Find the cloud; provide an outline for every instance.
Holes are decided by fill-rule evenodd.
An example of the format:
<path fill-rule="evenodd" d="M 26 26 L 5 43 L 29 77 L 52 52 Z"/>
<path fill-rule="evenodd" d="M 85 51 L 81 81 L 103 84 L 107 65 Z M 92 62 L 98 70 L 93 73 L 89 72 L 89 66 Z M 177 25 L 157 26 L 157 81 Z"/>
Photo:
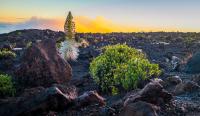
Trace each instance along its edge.
<path fill-rule="evenodd" d="M 61 25 L 62 25 L 60 21 L 58 20 L 51 19 L 47 19 L 41 18 L 33 17 L 28 20 L 23 22 L 13 23 L 8 23 L 0 22 L 0 33 L 5 33 L 10 32 L 15 30 L 28 29 L 46 29 L 59 30 L 61 29 Z"/>
<path fill-rule="evenodd" d="M 93 19 L 88 17 L 82 16 L 77 16 L 79 17 L 75 17 L 76 27 L 76 28 L 78 32 L 130 32 L 139 31 L 134 26 L 130 26 L 119 24 L 117 24 L 101 16 L 99 16 Z"/>
<path fill-rule="evenodd" d="M 130 26 L 126 26 L 113 23 L 112 21 L 105 18 L 101 16 L 99 16 L 95 18 L 91 18 L 84 16 L 78 16 L 74 18 L 74 20 L 76 24 L 76 31 L 79 32 L 130 32 L 137 31 L 137 29 Z M 27 29 L 50 29 L 58 31 L 58 30 L 63 31 L 64 19 L 49 19 L 34 17 L 33 17 L 29 19 L 29 20 L 21 22 L 15 23 L 0 23 L 0 33 L 4 33 L 16 30 Z"/>
<path fill-rule="evenodd" d="M 84 16 L 76 16 L 74 19 L 74 20 L 76 24 L 76 31 L 79 32 L 99 32 L 103 33 L 108 32 L 129 32 L 148 31 L 174 31 L 178 30 L 177 28 L 163 27 L 154 27 L 139 25 L 141 26 L 136 27 L 136 25 L 127 25 L 119 24 L 105 18 L 106 17 L 99 16 L 95 18 L 91 18 Z M 57 31 L 63 31 L 64 24 L 65 18 L 51 19 L 43 18 L 33 17 L 28 20 L 20 22 L 14 23 L 10 23 L 0 22 L 0 33 L 5 33 L 10 32 L 15 30 L 28 29 L 49 29 Z M 183 29 L 178 31 L 188 31 L 188 29 L 185 29 L 181 28 Z"/>

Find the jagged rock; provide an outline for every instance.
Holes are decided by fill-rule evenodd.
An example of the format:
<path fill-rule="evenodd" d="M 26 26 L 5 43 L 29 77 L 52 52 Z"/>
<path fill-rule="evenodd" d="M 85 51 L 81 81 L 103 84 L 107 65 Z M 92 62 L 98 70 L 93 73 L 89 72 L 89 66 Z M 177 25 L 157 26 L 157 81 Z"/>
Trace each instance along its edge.
<path fill-rule="evenodd" d="M 72 70 L 70 66 L 65 60 L 61 58 L 56 48 L 56 43 L 54 40 L 50 39 L 46 39 L 46 40 L 34 44 L 29 48 L 28 48 L 23 57 L 21 66 L 17 69 L 16 74 L 17 78 L 15 79 L 19 82 L 20 86 L 28 87 L 32 87 L 41 86 L 48 87 L 55 83 L 62 84 L 67 84 L 71 78 L 72 74 Z"/>
<path fill-rule="evenodd" d="M 164 106 L 165 104 L 169 104 L 172 98 L 172 95 L 163 89 L 163 87 L 159 82 L 161 81 L 151 80 L 153 82 L 148 83 L 144 88 L 138 91 L 134 91 L 133 94 L 128 94 L 128 95 L 124 97 L 123 109 L 120 115 L 123 116 L 158 116 L 157 111 L 161 110 L 160 109 L 160 107 Z"/>
<path fill-rule="evenodd" d="M 77 96 L 77 92 L 75 88 L 70 91 L 68 91 L 68 94 L 65 94 L 60 91 L 57 87 L 50 87 L 32 95 L 30 95 L 26 96 L 27 94 L 24 96 L 19 97 L 13 100 L 4 102 L 5 103 L 1 103 L 0 108 L 0 115 L 4 116 L 8 116 L 25 115 L 37 115 L 41 113 L 41 112 L 45 112 L 51 110 L 61 110 L 69 106 L 72 102 Z"/>
<path fill-rule="evenodd" d="M 125 106 L 120 114 L 120 116 L 157 116 L 159 115 L 155 112 L 158 111 L 159 111 L 159 107 L 156 106 L 152 104 L 141 101 L 137 101 L 139 102 L 131 103 Z"/>
<path fill-rule="evenodd" d="M 192 57 L 192 58 L 189 59 L 187 63 L 185 71 L 188 73 L 194 74 L 199 73 L 200 73 L 200 67 L 199 69 L 200 65 L 200 59 L 199 61 L 200 57 L 200 52 L 195 53 Z"/>
<path fill-rule="evenodd" d="M 95 103 L 99 103 L 101 106 L 105 105 L 105 99 L 99 95 L 96 91 L 90 91 L 86 92 L 82 95 L 77 98 L 76 101 L 76 107 L 84 106 Z"/>
<path fill-rule="evenodd" d="M 0 45 L 0 49 L 12 50 L 12 46 L 9 44 L 8 43 Z"/>
<path fill-rule="evenodd" d="M 4 101 L 0 101 L 0 115 L 5 116 L 27 115 L 31 116 L 45 114 L 45 113 L 49 113 L 51 111 L 63 111 L 72 108 L 76 109 L 79 108 L 89 105 L 94 104 L 105 105 L 105 103 L 104 98 L 99 95 L 96 91 L 89 91 L 78 97 L 76 88 L 73 86 L 64 86 L 66 87 L 61 86 L 59 88 L 55 86 L 59 86 L 60 85 L 56 85 L 52 87 L 46 89 L 36 88 L 32 88 L 31 91 L 36 91 L 36 93 L 31 94 L 27 93 L 22 96 L 19 97 L 14 99 Z M 64 93 L 58 88 L 65 89 Z"/>
<path fill-rule="evenodd" d="M 162 79 L 158 78 L 154 79 L 150 79 L 151 82 L 155 82 L 161 84 L 163 86 L 165 86 L 166 85 L 164 81 Z"/>
<path fill-rule="evenodd" d="M 174 90 L 178 84 L 182 83 L 182 79 L 178 76 L 172 76 L 168 75 L 164 80 L 165 83 L 164 88 L 168 91 L 172 93 L 174 93 Z"/>
<path fill-rule="evenodd" d="M 198 73 L 197 75 L 193 75 L 192 77 L 192 81 L 196 82 L 196 83 L 200 84 L 200 75 Z"/>
<path fill-rule="evenodd" d="M 169 84 L 178 85 L 176 84 L 182 83 L 182 81 L 180 77 L 178 76 L 169 76 L 171 77 L 167 77 L 166 80 Z"/>
<path fill-rule="evenodd" d="M 182 94 L 186 92 L 191 92 L 196 90 L 200 90 L 200 86 L 196 83 L 192 81 L 186 81 L 188 82 L 184 82 L 179 84 L 175 87 L 174 94 L 177 95 Z"/>
<path fill-rule="evenodd" d="M 173 71 L 178 71 L 180 66 L 181 61 L 180 58 L 179 58 L 176 56 L 172 56 L 172 58 L 171 63 L 173 67 L 172 68 Z"/>
<path fill-rule="evenodd" d="M 129 103 L 133 103 L 139 101 L 143 101 L 157 105 L 161 105 L 165 103 L 169 103 L 172 98 L 172 95 L 163 89 L 163 87 L 160 83 L 153 81 L 155 82 L 151 82 L 146 85 L 143 89 L 138 92 L 135 93 L 126 98 L 124 99 L 126 99 L 124 103 L 124 106 L 128 105 Z"/>

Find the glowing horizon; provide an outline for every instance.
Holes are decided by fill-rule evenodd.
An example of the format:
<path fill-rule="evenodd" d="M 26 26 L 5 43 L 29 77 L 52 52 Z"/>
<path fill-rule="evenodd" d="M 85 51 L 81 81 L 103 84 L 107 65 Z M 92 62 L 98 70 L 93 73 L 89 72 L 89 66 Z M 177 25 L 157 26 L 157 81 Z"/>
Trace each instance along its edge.
<path fill-rule="evenodd" d="M 60 1 L 53 0 L 50 2 L 47 0 L 39 1 L 41 0 L 0 0 L 0 33 L 2 33 L 20 29 L 30 29 L 28 28 L 47 29 L 58 30 L 63 31 L 63 27 L 65 19 L 69 10 L 72 11 L 76 25 L 76 32 L 98 32 L 102 33 L 117 32 L 153 32 L 157 31 L 176 32 L 176 31 L 183 32 L 200 32 L 200 1 L 196 0 L 186 1 L 188 0 L 170 0 L 166 1 L 156 0 L 149 1 L 149 0 L 103 0 L 99 1 L 95 0 L 86 0 L 84 1 L 78 0 L 75 2 L 71 0 L 58 0 Z"/>

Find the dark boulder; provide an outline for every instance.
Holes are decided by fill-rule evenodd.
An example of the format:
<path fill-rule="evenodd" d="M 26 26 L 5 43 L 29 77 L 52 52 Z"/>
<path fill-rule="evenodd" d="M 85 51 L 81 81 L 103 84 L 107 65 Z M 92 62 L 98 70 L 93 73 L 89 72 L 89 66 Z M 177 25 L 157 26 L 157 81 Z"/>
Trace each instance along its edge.
<path fill-rule="evenodd" d="M 159 111 L 159 107 L 156 106 L 152 104 L 141 101 L 140 101 L 133 103 L 129 104 L 123 108 L 122 113 L 121 111 L 120 116 L 158 116 L 157 111 Z"/>
<path fill-rule="evenodd" d="M 76 107 L 80 107 L 90 105 L 88 104 L 99 103 L 99 105 L 104 106 L 105 104 L 105 99 L 101 96 L 95 91 L 89 91 L 82 94 L 82 95 L 77 98 L 75 104 L 76 102 Z"/>
<path fill-rule="evenodd" d="M 165 89 L 170 92 L 173 93 L 174 91 L 174 90 L 178 84 L 182 83 L 182 79 L 178 76 L 167 76 L 164 80 L 165 85 L 164 83 L 164 89 Z"/>
<path fill-rule="evenodd" d="M 16 80 L 19 82 L 20 86 L 31 87 L 41 86 L 48 87 L 55 83 L 62 84 L 67 84 L 71 78 L 72 74 L 72 70 L 69 64 L 63 59 L 61 57 L 56 48 L 56 44 L 55 40 L 50 39 L 46 39 L 46 40 L 36 43 L 35 43 L 30 47 L 28 48 L 24 54 L 22 61 L 22 64 L 18 68 L 16 72 L 16 76 L 17 76 Z"/>
<path fill-rule="evenodd" d="M 162 107 L 165 107 L 165 104 L 170 104 L 172 99 L 172 95 L 165 90 L 164 91 L 162 84 L 161 86 L 160 81 L 158 81 L 154 80 L 146 85 L 143 89 L 137 91 L 133 91 L 133 93 L 132 94 L 128 93 L 124 98 L 123 108 L 120 114 L 122 116 L 158 116 L 158 113 Z"/>
<path fill-rule="evenodd" d="M 194 74 L 199 73 L 200 73 L 200 52 L 195 53 L 192 57 L 192 58 L 189 59 L 186 65 L 186 67 L 185 71 L 188 73 Z"/>
<path fill-rule="evenodd" d="M 163 86 L 159 83 L 155 81 L 149 83 L 141 90 L 140 91 L 128 96 L 129 97 L 125 98 L 124 106 L 125 106 L 130 103 L 133 103 L 139 101 L 143 101 L 153 104 L 158 105 L 162 105 L 166 103 L 169 103 L 172 98 L 172 94 L 168 93 L 167 91 L 163 89 Z"/>
<path fill-rule="evenodd" d="M 198 74 L 196 75 L 194 75 L 190 78 L 192 78 L 192 82 L 193 81 L 200 85 L 200 75 Z"/>
<path fill-rule="evenodd" d="M 184 82 L 177 85 L 174 90 L 174 94 L 176 95 L 183 94 L 187 92 L 193 92 L 199 90 L 200 90 L 200 86 L 195 82 L 191 81 L 186 81 L 188 82 Z"/>
<path fill-rule="evenodd" d="M 99 104 L 101 106 L 105 105 L 105 103 L 104 98 L 99 95 L 96 91 L 88 91 L 84 93 L 80 96 L 77 95 L 77 90 L 74 86 L 70 86 L 54 85 L 53 87 L 47 88 L 45 89 L 41 87 L 33 88 L 26 91 L 25 92 L 22 96 L 16 98 L 3 100 L 0 100 L 0 116 L 28 116 L 43 115 L 47 114 L 52 111 L 59 112 L 68 111 L 79 110 L 84 107 L 95 104 Z"/>
<path fill-rule="evenodd" d="M 175 85 L 176 85 L 180 83 L 182 83 L 182 81 L 180 77 L 178 76 L 171 76 L 166 78 L 167 84 L 172 85 L 170 84 Z"/>
<path fill-rule="evenodd" d="M 44 112 L 48 112 L 48 111 L 52 110 L 56 111 L 61 110 L 71 105 L 72 101 L 77 97 L 77 93 L 76 88 L 72 87 L 68 93 L 63 93 L 56 87 L 51 87 L 46 89 L 36 88 L 32 88 L 31 91 L 35 90 L 34 91 L 37 93 L 31 93 L 33 94 L 27 93 L 26 93 L 19 97 L 6 101 L 0 103 L 0 115 L 3 116 L 14 116 L 21 115 L 19 116 L 26 115 L 31 115 L 31 116 L 40 114 Z"/>

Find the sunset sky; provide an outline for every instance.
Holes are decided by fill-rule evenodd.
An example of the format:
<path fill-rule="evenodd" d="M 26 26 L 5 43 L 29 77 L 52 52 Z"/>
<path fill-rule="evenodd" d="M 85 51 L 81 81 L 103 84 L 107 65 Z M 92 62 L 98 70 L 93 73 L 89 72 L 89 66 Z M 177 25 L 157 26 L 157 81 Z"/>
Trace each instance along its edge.
<path fill-rule="evenodd" d="M 21 29 L 28 29 L 32 28 L 45 29 L 59 30 L 63 31 L 63 25 L 69 10 L 73 14 L 77 32 L 127 32 L 150 31 L 172 31 L 195 32 L 200 32 L 200 0 L 0 0 L 0 33 L 10 32 L 11 31 Z"/>

